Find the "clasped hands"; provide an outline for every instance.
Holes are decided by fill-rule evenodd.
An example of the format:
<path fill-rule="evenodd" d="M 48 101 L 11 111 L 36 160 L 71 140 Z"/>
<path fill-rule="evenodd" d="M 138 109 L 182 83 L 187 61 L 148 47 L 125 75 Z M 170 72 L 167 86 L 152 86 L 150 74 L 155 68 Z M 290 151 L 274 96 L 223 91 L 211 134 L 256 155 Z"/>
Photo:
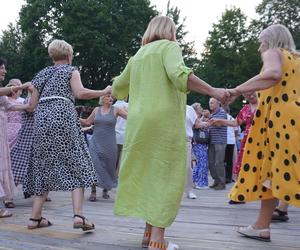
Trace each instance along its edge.
<path fill-rule="evenodd" d="M 218 100 L 224 105 L 227 105 L 235 101 L 236 98 L 242 94 L 241 92 L 237 90 L 237 88 L 230 89 L 220 88 L 214 88 L 213 94 L 212 96 Z"/>

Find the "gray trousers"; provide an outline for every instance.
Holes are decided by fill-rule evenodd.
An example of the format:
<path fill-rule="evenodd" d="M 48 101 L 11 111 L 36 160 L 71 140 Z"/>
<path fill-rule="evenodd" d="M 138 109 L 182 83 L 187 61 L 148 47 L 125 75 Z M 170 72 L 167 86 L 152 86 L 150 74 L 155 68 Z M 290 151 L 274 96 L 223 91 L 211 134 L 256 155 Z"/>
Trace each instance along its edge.
<path fill-rule="evenodd" d="M 208 150 L 209 165 L 209 169 L 210 173 L 216 184 L 225 184 L 225 169 L 224 160 L 225 156 L 226 144 L 210 144 Z"/>

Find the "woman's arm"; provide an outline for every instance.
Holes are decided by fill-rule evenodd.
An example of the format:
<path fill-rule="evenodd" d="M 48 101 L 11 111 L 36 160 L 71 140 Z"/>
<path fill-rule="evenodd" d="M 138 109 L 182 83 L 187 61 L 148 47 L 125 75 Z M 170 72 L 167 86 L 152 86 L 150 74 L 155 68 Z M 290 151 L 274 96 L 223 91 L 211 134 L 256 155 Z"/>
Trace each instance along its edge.
<path fill-rule="evenodd" d="M 30 91 L 30 95 L 29 104 L 27 110 L 29 112 L 33 112 L 38 104 L 39 98 L 39 93 L 37 89 L 38 88 L 35 88 L 32 84 L 28 89 L 29 93 Z"/>
<path fill-rule="evenodd" d="M 220 88 L 215 88 L 208 84 L 204 81 L 199 78 L 192 73 L 188 76 L 188 80 L 187 85 L 188 90 L 194 91 L 199 93 L 213 97 L 222 102 L 225 102 L 227 98 L 229 96 L 228 92 L 224 89 Z"/>
<path fill-rule="evenodd" d="M 128 113 L 126 109 L 124 108 L 115 108 L 116 110 L 116 116 L 118 116 L 122 117 L 122 118 L 127 120 L 127 117 Z"/>
<path fill-rule="evenodd" d="M 84 119 L 80 118 L 79 121 L 80 119 L 80 124 L 85 127 L 87 126 L 88 127 L 93 125 L 94 123 L 95 118 L 96 114 L 96 112 L 98 108 L 95 108 L 92 112 L 88 118 Z"/>
<path fill-rule="evenodd" d="M 259 74 L 250 79 L 244 83 L 232 90 L 236 92 L 237 93 L 233 93 L 239 95 L 244 93 L 257 91 L 267 89 L 273 86 L 281 80 L 282 76 L 282 60 L 281 55 L 278 49 L 270 49 L 268 50 L 262 54 L 263 66 L 263 71 Z"/>
<path fill-rule="evenodd" d="M 9 104 L 7 110 L 10 111 L 23 111 L 28 109 L 29 105 L 27 104 Z"/>
<path fill-rule="evenodd" d="M 111 93 L 111 86 L 107 86 L 104 90 L 91 90 L 83 87 L 81 80 L 80 74 L 78 70 L 74 70 L 72 73 L 71 79 L 70 82 L 72 91 L 74 95 L 77 99 L 85 99 L 83 100 L 98 98 L 101 96 Z"/>
<path fill-rule="evenodd" d="M 3 87 L 0 88 L 0 96 L 3 96 L 12 94 L 20 90 L 22 90 L 28 88 L 31 84 L 30 82 L 26 82 L 26 83 L 19 86 Z"/>
<path fill-rule="evenodd" d="M 210 127 L 211 126 L 223 126 L 236 127 L 240 125 L 237 119 L 232 120 L 222 119 L 215 119 L 213 118 L 209 120 Z"/>

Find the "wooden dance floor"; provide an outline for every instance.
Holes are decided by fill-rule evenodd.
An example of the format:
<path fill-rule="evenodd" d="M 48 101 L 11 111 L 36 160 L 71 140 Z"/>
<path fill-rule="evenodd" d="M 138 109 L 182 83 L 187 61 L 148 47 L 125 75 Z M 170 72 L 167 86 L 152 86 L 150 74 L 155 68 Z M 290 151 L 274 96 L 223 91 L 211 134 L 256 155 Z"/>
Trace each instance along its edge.
<path fill-rule="evenodd" d="M 17 206 L 12 211 L 13 217 L 0 220 L 0 249 L 15 249 L 38 250 L 48 249 L 59 250 L 63 249 L 106 250 L 133 250 L 140 249 L 140 243 L 143 230 L 143 222 L 137 219 L 117 217 L 113 215 L 113 204 L 114 192 L 111 199 L 107 200 L 100 198 L 101 193 L 99 189 L 99 197 L 97 202 L 92 203 L 88 201 L 85 202 L 85 215 L 97 225 L 94 233 L 85 233 L 72 229 L 72 209 L 70 193 L 66 192 L 54 192 L 49 195 L 53 202 L 47 202 L 44 209 L 44 217 L 48 218 L 54 225 L 48 228 L 33 230 L 26 230 L 26 224 L 31 212 L 31 199 L 24 200 L 20 192 L 15 201 Z M 183 198 L 181 209 L 175 223 L 166 231 L 167 238 L 180 245 L 182 250 L 234 249 L 239 250 L 247 249 L 264 250 L 293 250 L 300 249 L 300 209 L 291 206 L 289 213 L 290 221 L 286 223 L 272 223 L 272 243 L 259 242 L 239 236 L 235 231 L 236 226 L 247 225 L 254 221 L 259 204 L 255 203 L 240 205 L 228 205 L 226 196 L 229 188 L 225 191 L 203 190 L 194 190 L 198 197 L 197 201 Z M 86 194 L 87 201 L 89 189 Z"/>

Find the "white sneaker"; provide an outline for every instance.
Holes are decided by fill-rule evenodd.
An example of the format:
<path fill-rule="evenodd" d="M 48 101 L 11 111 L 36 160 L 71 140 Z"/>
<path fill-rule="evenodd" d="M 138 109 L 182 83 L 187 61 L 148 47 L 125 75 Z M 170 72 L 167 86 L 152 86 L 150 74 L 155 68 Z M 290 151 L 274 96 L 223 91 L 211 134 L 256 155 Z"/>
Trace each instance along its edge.
<path fill-rule="evenodd" d="M 209 187 L 207 186 L 197 186 L 196 184 L 195 189 L 204 190 L 209 189 Z"/>
<path fill-rule="evenodd" d="M 189 191 L 187 195 L 187 198 L 190 199 L 197 199 L 197 196 L 191 191 Z"/>

